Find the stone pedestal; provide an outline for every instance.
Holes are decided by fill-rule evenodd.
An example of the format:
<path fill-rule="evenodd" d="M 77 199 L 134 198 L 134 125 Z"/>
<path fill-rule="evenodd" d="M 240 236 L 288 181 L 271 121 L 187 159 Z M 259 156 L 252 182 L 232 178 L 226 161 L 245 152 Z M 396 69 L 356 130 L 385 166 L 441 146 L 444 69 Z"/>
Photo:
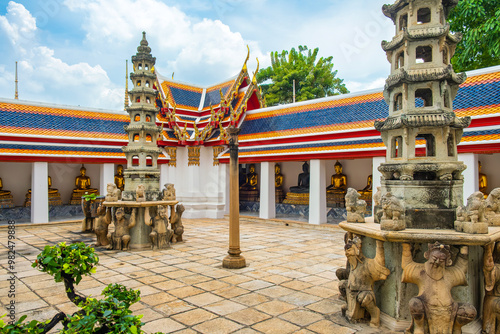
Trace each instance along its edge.
<path fill-rule="evenodd" d="M 361 224 L 342 222 L 339 227 L 361 237 L 364 254 L 369 257 L 374 257 L 376 247 L 375 240 L 384 240 L 386 267 L 390 269 L 391 273 L 385 281 L 375 284 L 375 291 L 377 304 L 382 313 L 381 318 L 382 325 L 394 331 L 401 331 L 409 326 L 411 319 L 409 308 L 409 300 L 418 294 L 418 289 L 416 285 L 402 283 L 402 242 L 414 244 L 414 260 L 421 263 L 425 262 L 423 255 L 427 248 L 427 244 L 437 241 L 452 246 L 452 252 L 455 257 L 460 246 L 469 245 L 467 285 L 453 288 L 452 293 L 453 298 L 459 302 L 467 302 L 475 306 L 476 310 L 481 310 L 484 293 L 482 265 L 483 245 L 500 240 L 500 227 L 489 227 L 488 234 L 468 234 L 449 229 L 429 229 L 425 230 L 408 228 L 402 231 L 384 231 L 380 229 L 380 225 L 373 223 L 373 217 L 368 217 L 367 223 Z M 463 333 L 480 333 L 480 319 L 476 320 L 461 329 Z"/>
<path fill-rule="evenodd" d="M 239 197 L 241 201 L 259 202 L 259 190 L 257 189 L 255 190 L 240 190 L 239 193 Z"/>
<path fill-rule="evenodd" d="M 282 203 L 285 198 L 285 194 L 282 188 L 276 188 L 275 191 L 275 203 Z"/>
<path fill-rule="evenodd" d="M 103 205 L 107 207 L 122 207 L 126 209 L 137 208 L 136 221 L 135 226 L 130 229 L 130 236 L 131 238 L 129 246 L 130 249 L 135 249 L 150 248 L 151 246 L 149 235 L 152 229 L 151 226 L 145 225 L 145 211 L 147 207 L 155 207 L 159 205 L 166 206 L 170 206 L 172 213 L 174 208 L 178 201 L 148 201 L 144 202 L 128 201 L 119 201 L 115 202 L 103 202 Z"/>
<path fill-rule="evenodd" d="M 330 207 L 345 207 L 345 193 L 328 193 L 326 194 L 327 206 Z"/>
<path fill-rule="evenodd" d="M 405 219 L 407 228 L 432 229 L 454 229 L 453 224 L 455 220 L 455 209 L 463 203 L 462 192 L 463 180 L 439 181 L 430 181 L 416 180 L 412 181 L 386 180 L 381 182 L 384 193 L 389 192 L 402 201 L 405 208 Z"/>

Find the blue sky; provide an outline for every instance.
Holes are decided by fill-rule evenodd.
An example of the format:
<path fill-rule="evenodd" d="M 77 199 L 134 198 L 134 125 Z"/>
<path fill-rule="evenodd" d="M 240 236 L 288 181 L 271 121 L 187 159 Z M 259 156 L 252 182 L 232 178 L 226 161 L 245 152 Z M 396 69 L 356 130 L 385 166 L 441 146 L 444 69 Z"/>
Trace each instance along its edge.
<path fill-rule="evenodd" d="M 134 55 L 141 38 L 141 32 L 146 30 L 158 72 L 169 77 L 175 72 L 174 79 L 200 85 L 207 85 L 220 82 L 237 74 L 246 56 L 246 44 L 250 46 L 249 72 L 255 71 L 258 56 L 261 67 L 270 66 L 269 53 L 303 45 L 320 48 L 320 56 L 332 56 L 339 77 L 343 78 L 348 88 L 353 91 L 382 87 L 389 72 L 389 64 L 380 46 L 382 40 L 390 40 L 394 32 L 392 21 L 381 14 L 381 6 L 387 1 L 371 0 L 328 0 L 306 1 L 284 0 L 85 0 L 44 0 L 34 1 L 22 0 L 10 1 L 0 0 L 0 98 L 14 98 L 14 62 L 19 60 L 19 99 L 119 110 L 123 108 L 125 77 L 125 60 Z"/>

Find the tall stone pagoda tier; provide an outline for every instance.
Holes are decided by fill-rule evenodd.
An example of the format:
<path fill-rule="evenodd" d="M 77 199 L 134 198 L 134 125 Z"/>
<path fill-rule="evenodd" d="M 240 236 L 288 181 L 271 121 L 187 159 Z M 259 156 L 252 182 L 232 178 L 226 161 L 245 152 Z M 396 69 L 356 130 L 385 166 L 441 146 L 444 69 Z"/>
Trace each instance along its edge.
<path fill-rule="evenodd" d="M 384 96 L 389 108 L 389 115 L 387 119 L 375 122 L 375 128 L 379 131 L 387 148 L 386 161 L 378 168 L 382 175 L 382 194 L 390 193 L 397 198 L 404 201 L 404 213 L 407 228 L 446 229 L 453 228 L 456 208 L 463 203 L 463 179 L 461 173 L 467 167 L 457 159 L 457 145 L 461 139 L 463 131 L 470 123 L 470 117 L 458 118 L 453 111 L 453 101 L 457 93 L 458 86 L 466 80 L 465 74 L 455 74 L 450 62 L 457 44 L 461 39 L 461 34 L 450 34 L 450 25 L 445 21 L 449 11 L 457 4 L 459 0 L 398 0 L 392 5 L 383 5 L 383 13 L 394 21 L 396 33 L 391 42 L 383 41 L 382 46 L 391 65 L 391 73 L 385 83 Z"/>
<path fill-rule="evenodd" d="M 132 57 L 134 72 L 129 75 L 134 87 L 128 92 L 132 103 L 126 109 L 130 116 L 130 124 L 124 127 L 130 141 L 123 149 L 127 159 L 127 168 L 124 172 L 125 186 L 122 196 L 122 200 L 135 200 L 137 186 L 141 184 L 145 186 L 145 196 L 147 201 L 161 200 L 160 183 L 160 172 L 157 165 L 157 160 L 161 150 L 156 144 L 162 128 L 157 126 L 155 122 L 159 109 L 155 104 L 155 100 L 157 92 L 153 87 L 156 77 L 154 70 L 156 58 L 151 56 L 151 50 L 146 39 L 146 33 L 143 31 L 143 37 L 137 49 L 136 55 Z"/>

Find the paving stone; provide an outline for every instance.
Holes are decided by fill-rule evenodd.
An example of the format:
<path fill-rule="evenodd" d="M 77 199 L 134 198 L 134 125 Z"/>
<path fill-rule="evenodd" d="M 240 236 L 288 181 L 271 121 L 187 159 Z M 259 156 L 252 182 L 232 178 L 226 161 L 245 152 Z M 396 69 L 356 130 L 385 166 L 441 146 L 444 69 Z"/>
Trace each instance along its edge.
<path fill-rule="evenodd" d="M 257 330 L 267 334 L 284 334 L 293 333 L 300 329 L 300 327 L 285 321 L 276 318 L 272 318 L 272 319 L 259 323 L 251 327 Z M 334 331 L 330 333 L 335 333 Z"/>
<path fill-rule="evenodd" d="M 273 316 L 277 316 L 277 315 L 285 313 L 297 307 L 294 305 L 288 304 L 288 303 L 276 300 L 274 300 L 269 302 L 261 304 L 254 308 Z"/>
<path fill-rule="evenodd" d="M 317 333 L 325 333 L 346 334 L 351 334 L 357 332 L 354 330 L 346 327 L 340 326 L 330 321 L 326 320 L 321 320 L 307 327 L 307 329 L 309 329 Z"/>
<path fill-rule="evenodd" d="M 229 300 L 223 300 L 218 302 L 204 306 L 204 308 L 212 312 L 223 316 L 230 313 L 241 310 L 246 308 L 247 307 L 243 305 Z"/>
<path fill-rule="evenodd" d="M 247 325 L 252 325 L 258 322 L 271 318 L 271 316 L 262 312 L 249 308 L 247 308 L 231 313 L 225 316 L 228 318 L 242 324 Z"/>
<path fill-rule="evenodd" d="M 211 320 L 207 321 L 193 327 L 197 331 L 204 334 L 226 334 L 231 333 L 241 328 L 242 326 L 232 321 L 222 318 L 218 318 Z"/>
<path fill-rule="evenodd" d="M 146 333 L 153 333 L 158 332 L 169 333 L 183 329 L 185 326 L 175 321 L 168 318 L 161 318 L 163 319 L 159 319 L 151 321 L 144 325 L 142 328 Z"/>
<path fill-rule="evenodd" d="M 314 312 L 306 310 L 293 310 L 279 316 L 282 319 L 302 327 L 309 325 L 318 321 L 323 320 L 323 316 Z"/>
<path fill-rule="evenodd" d="M 193 310 L 174 315 L 172 318 L 188 326 L 192 326 L 197 324 L 203 322 L 214 319 L 219 317 L 219 316 L 215 314 L 202 309 L 195 309 Z"/>
<path fill-rule="evenodd" d="M 205 293 L 204 293 L 189 297 L 184 300 L 188 301 L 188 302 L 198 306 L 203 306 L 211 304 L 222 300 L 222 298 L 214 294 L 207 292 Z"/>

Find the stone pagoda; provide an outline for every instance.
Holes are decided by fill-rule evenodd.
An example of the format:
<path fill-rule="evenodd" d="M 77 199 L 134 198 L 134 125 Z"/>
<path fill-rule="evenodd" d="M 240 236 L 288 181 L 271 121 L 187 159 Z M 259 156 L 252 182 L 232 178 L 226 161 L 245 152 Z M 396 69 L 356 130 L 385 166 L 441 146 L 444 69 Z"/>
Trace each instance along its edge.
<path fill-rule="evenodd" d="M 396 27 L 396 36 L 389 42 L 383 41 L 382 46 L 391 65 L 391 73 L 387 79 L 384 91 L 385 100 L 389 106 L 389 116 L 386 120 L 376 122 L 375 127 L 379 131 L 387 148 L 386 161 L 378 169 L 383 174 L 382 193 L 389 192 L 398 199 L 404 199 L 406 228 L 453 228 L 455 209 L 463 203 L 463 181 L 461 172 L 467 167 L 457 160 L 457 145 L 461 139 L 463 129 L 470 124 L 470 117 L 458 118 L 453 111 L 453 100 L 457 94 L 458 86 L 466 80 L 465 74 L 456 74 L 450 64 L 456 45 L 462 39 L 460 34 L 451 34 L 446 19 L 448 12 L 459 1 L 447 0 L 413 1 L 400 0 L 392 5 L 384 5 L 383 10 L 384 14 L 393 20 Z"/>
<path fill-rule="evenodd" d="M 157 145 L 157 141 L 162 129 L 155 124 L 158 109 L 155 104 L 156 91 L 153 87 L 156 77 L 154 70 L 156 58 L 151 56 L 151 50 L 146 39 L 146 33 L 143 31 L 143 36 L 135 56 L 132 57 L 134 72 L 129 75 L 134 87 L 129 92 L 131 103 L 126 109 L 130 116 L 130 124 L 124 127 L 129 139 L 128 146 L 122 147 L 127 159 L 127 168 L 124 172 L 125 186 L 122 196 L 122 200 L 129 201 L 135 200 L 137 185 L 142 184 L 145 188 L 145 196 L 147 201 L 154 201 L 161 200 L 160 183 L 160 172 L 157 165 L 157 160 L 161 150 Z"/>
<path fill-rule="evenodd" d="M 490 292 L 496 282 L 492 278 L 493 267 L 500 264 L 493 262 L 493 244 L 500 239 L 500 228 L 481 222 L 479 210 L 471 203 L 463 207 L 463 171 L 466 167 L 463 162 L 458 161 L 457 150 L 463 131 L 470 123 L 470 118 L 458 118 L 453 111 L 453 102 L 460 84 L 466 80 L 465 74 L 456 74 L 450 64 L 456 45 L 461 39 L 461 34 L 451 34 L 446 19 L 449 12 L 460 0 L 397 0 L 391 5 L 383 5 L 383 13 L 393 21 L 396 27 L 396 34 L 390 42 L 381 42 L 391 66 L 391 72 L 386 81 L 384 96 L 389 108 L 388 119 L 374 122 L 387 148 L 386 159 L 378 168 L 381 174 L 381 188 L 374 196 L 374 216 L 367 218 L 355 215 L 358 209 L 364 210 L 357 200 L 359 196 L 355 190 L 348 188 L 346 199 L 347 221 L 339 224 L 347 232 L 345 250 L 349 265 L 338 270 L 339 288 L 346 301 L 342 310 L 347 319 L 354 322 L 370 318 L 370 326 L 377 327 L 381 324 L 394 331 L 409 333 L 481 333 L 481 316 L 487 333 L 494 333 L 486 327 L 499 314 L 486 303 L 482 305 L 484 295 L 499 303 L 500 297 Z M 490 277 L 484 282 L 482 272 Z M 472 228 L 453 228 L 466 225 Z M 487 225 L 480 232 L 479 225 Z"/>

